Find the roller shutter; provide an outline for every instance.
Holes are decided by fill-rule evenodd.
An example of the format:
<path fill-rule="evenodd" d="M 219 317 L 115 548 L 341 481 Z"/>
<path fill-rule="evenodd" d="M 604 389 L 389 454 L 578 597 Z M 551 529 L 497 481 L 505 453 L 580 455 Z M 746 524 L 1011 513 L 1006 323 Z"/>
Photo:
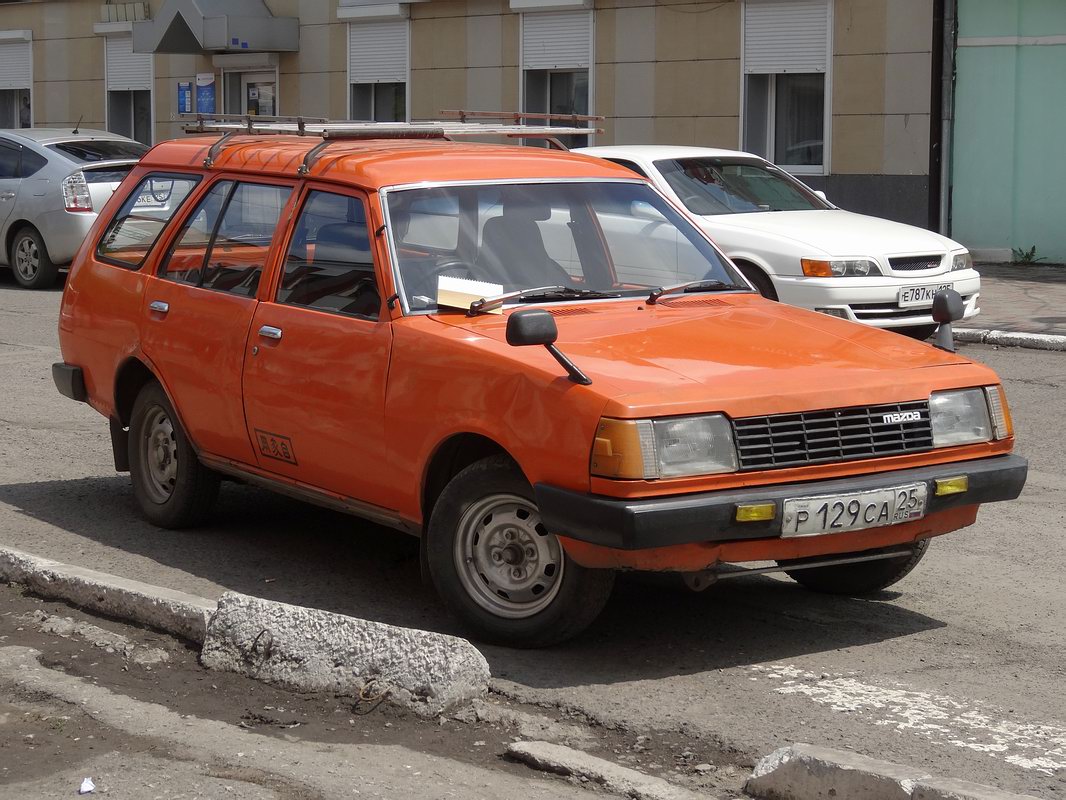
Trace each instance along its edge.
<path fill-rule="evenodd" d="M 522 13 L 522 66 L 526 69 L 572 69 L 589 68 L 591 64 L 592 40 L 592 11 L 577 11 Z"/>
<path fill-rule="evenodd" d="M 0 45 L 0 89 L 15 89 L 32 88 L 32 58 L 31 41 L 2 41 Z"/>
<path fill-rule="evenodd" d="M 407 81 L 409 57 L 409 22 L 405 20 L 349 23 L 349 74 L 351 83 L 390 83 Z"/>
<path fill-rule="evenodd" d="M 744 73 L 825 73 L 829 54 L 829 0 L 746 0 L 744 7 Z"/>
<path fill-rule="evenodd" d="M 132 36 L 107 36 L 105 40 L 105 49 L 107 84 L 107 89 L 111 91 L 152 90 L 152 54 L 133 52 Z"/>

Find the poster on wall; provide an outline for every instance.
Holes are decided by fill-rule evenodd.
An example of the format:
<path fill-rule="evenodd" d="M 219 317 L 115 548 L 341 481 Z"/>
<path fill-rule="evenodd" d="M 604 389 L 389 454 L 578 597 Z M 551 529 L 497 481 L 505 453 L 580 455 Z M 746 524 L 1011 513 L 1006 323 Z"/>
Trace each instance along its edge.
<path fill-rule="evenodd" d="M 192 81 L 178 81 L 178 113 L 183 114 L 193 113 L 192 86 Z"/>
<path fill-rule="evenodd" d="M 211 114 L 216 113 L 216 92 L 215 75 L 212 73 L 198 73 L 196 76 L 196 112 L 199 113 Z"/>

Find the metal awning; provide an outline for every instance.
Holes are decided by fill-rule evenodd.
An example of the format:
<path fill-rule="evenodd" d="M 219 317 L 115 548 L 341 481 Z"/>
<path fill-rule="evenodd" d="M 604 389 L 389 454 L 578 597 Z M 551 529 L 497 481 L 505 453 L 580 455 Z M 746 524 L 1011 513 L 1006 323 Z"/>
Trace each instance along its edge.
<path fill-rule="evenodd" d="M 153 20 L 133 22 L 133 48 L 135 52 L 148 53 L 198 54 L 206 52 L 260 52 L 297 51 L 299 47 L 299 23 L 296 17 L 274 17 L 262 0 L 167 0 Z"/>

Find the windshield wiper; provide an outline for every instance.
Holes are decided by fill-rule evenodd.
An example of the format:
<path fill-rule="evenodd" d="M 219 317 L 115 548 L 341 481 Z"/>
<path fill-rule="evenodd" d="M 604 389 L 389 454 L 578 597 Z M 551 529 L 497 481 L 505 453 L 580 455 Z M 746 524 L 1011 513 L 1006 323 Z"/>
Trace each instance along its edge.
<path fill-rule="evenodd" d="M 599 299 L 620 297 L 620 294 L 558 285 L 518 290 L 474 301 L 469 306 L 468 315 L 471 316 L 497 308 L 509 301 L 514 300 L 532 301 L 554 299 Z"/>
<path fill-rule="evenodd" d="M 666 295 L 686 292 L 704 292 L 725 291 L 746 288 L 738 285 L 717 280 L 696 280 L 670 286 L 654 289 L 649 295 L 646 301 L 649 305 L 654 304 L 662 297 Z"/>

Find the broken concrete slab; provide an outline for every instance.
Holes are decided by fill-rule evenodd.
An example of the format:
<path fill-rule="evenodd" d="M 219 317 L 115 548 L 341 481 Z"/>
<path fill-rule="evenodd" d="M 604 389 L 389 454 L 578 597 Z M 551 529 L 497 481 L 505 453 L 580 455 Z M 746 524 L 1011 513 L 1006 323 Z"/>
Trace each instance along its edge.
<path fill-rule="evenodd" d="M 515 709 L 487 700 L 474 700 L 471 706 L 454 715 L 455 719 L 462 722 L 483 722 L 511 729 L 524 739 L 534 739 L 564 744 L 582 749 L 595 746 L 596 740 L 587 729 L 571 724 L 557 721 L 545 715 L 531 713 Z"/>
<path fill-rule="evenodd" d="M 468 640 L 437 633 L 395 626 L 228 592 L 220 598 L 216 613 L 211 617 L 201 653 L 201 663 L 208 668 L 238 673 L 297 691 L 324 691 L 358 698 L 383 697 L 424 717 L 453 711 L 486 694 L 490 671 L 484 656 Z"/>
<path fill-rule="evenodd" d="M 851 800 L 1036 800 L 1027 797 L 999 791 L 994 788 L 936 778 L 917 767 L 896 764 L 845 751 L 798 743 L 778 749 L 758 762 L 745 786 L 745 793 L 761 800 L 828 800 L 832 798 L 847 798 Z"/>
<path fill-rule="evenodd" d="M 169 655 L 162 648 L 140 645 L 121 634 L 112 632 L 93 624 L 55 615 L 51 615 L 39 610 L 21 617 L 23 622 L 33 626 L 43 632 L 67 638 L 81 638 L 93 646 L 111 653 L 118 653 L 133 663 L 142 666 L 148 666 L 169 660 Z"/>
<path fill-rule="evenodd" d="M 208 617 L 215 609 L 215 603 L 205 598 L 39 557 L 9 548 L 0 548 L 0 581 L 24 585 L 33 593 L 46 598 L 63 600 L 80 607 L 170 633 L 198 644 L 203 641 Z"/>
<path fill-rule="evenodd" d="M 507 752 L 509 756 L 534 768 L 568 776 L 583 778 L 600 785 L 609 791 L 636 800 L 708 800 L 707 795 L 699 794 L 656 777 L 648 775 L 572 748 L 543 741 L 522 741 L 509 744 Z"/>

